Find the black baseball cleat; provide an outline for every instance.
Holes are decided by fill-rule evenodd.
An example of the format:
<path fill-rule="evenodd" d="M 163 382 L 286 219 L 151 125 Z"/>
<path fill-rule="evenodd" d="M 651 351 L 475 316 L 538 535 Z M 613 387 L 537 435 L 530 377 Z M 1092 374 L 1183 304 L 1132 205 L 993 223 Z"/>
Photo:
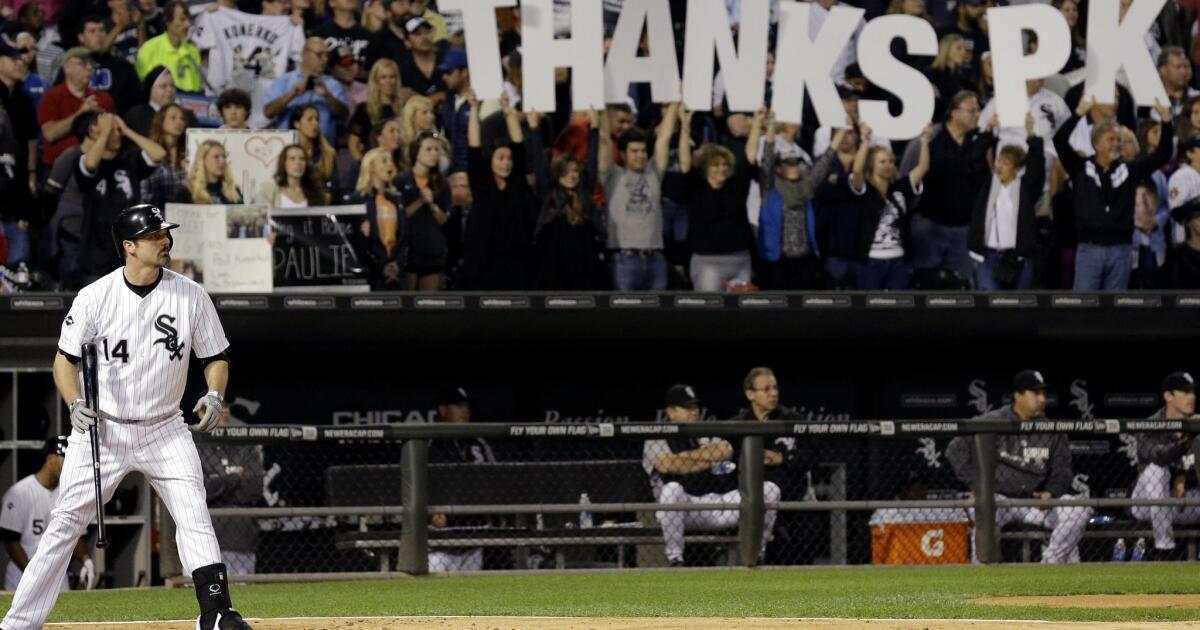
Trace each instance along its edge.
<path fill-rule="evenodd" d="M 196 630 L 253 630 L 251 626 L 245 622 L 239 613 L 231 608 L 226 609 L 210 611 L 202 615 L 197 619 L 196 626 Z"/>

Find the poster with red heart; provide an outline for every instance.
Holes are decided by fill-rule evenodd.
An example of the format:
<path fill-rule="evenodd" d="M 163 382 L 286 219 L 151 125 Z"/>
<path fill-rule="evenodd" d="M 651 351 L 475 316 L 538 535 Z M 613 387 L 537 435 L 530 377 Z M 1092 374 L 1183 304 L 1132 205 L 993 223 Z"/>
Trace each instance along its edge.
<path fill-rule="evenodd" d="M 225 147 L 229 167 L 246 202 L 253 203 L 258 202 L 255 198 L 263 183 L 271 180 L 278 165 L 278 159 L 284 147 L 297 141 L 296 131 L 215 129 L 190 128 L 187 132 L 187 147 L 188 165 L 192 164 L 197 149 L 203 141 L 212 140 L 219 142 Z"/>

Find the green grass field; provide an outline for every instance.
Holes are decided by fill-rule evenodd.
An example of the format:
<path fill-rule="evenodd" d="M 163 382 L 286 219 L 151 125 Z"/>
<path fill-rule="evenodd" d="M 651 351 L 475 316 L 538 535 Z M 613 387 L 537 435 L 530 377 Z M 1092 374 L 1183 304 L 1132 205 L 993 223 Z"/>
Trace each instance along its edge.
<path fill-rule="evenodd" d="M 234 605 L 253 617 L 461 615 L 630 617 L 718 617 L 977 618 L 1101 621 L 1200 620 L 1200 609 L 1071 609 L 996 607 L 972 604 L 966 600 L 982 596 L 1141 593 L 1200 593 L 1200 571 L 1195 564 L 1129 564 L 1121 565 L 888 568 L 815 568 L 780 570 L 699 570 L 640 572 L 530 574 L 294 584 L 246 585 L 234 588 Z M 196 605 L 192 589 L 155 589 L 64 593 L 50 621 L 106 621 L 178 619 L 193 617 Z M 11 596 L 0 596 L 6 609 Z"/>

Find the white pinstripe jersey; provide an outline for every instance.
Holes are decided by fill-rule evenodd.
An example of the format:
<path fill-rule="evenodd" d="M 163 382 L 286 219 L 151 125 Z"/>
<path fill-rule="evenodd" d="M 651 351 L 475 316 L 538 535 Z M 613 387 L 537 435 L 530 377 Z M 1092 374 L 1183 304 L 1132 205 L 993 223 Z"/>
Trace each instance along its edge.
<path fill-rule="evenodd" d="M 99 410 L 101 417 L 135 421 L 156 421 L 177 415 L 186 383 L 190 352 L 202 359 L 220 354 L 229 346 L 211 298 L 200 285 L 165 268 L 159 284 L 143 299 L 127 287 L 121 267 L 80 290 L 62 326 L 58 350 L 74 356 L 81 356 L 81 344 L 91 341 L 97 344 L 99 371 Z"/>
<path fill-rule="evenodd" d="M 0 527 L 21 534 L 20 545 L 31 559 L 49 522 L 50 513 L 57 500 L 58 490 L 46 488 L 37 480 L 36 475 L 30 475 L 18 481 L 3 494 L 3 505 L 0 509 Z M 15 589 L 23 573 L 16 563 L 10 560 L 5 573 L 5 589 Z"/>

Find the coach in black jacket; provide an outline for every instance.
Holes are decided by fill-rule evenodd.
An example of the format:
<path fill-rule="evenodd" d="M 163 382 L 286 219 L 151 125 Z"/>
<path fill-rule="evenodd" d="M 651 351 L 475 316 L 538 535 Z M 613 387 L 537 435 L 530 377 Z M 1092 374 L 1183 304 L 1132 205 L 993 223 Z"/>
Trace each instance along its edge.
<path fill-rule="evenodd" d="M 1090 96 L 1081 101 L 1073 116 L 1060 129 L 1054 139 L 1059 158 L 1073 185 L 1078 238 L 1074 290 L 1125 290 L 1128 286 L 1132 261 L 1129 253 L 1137 185 L 1168 162 L 1172 156 L 1174 142 L 1162 142 L 1149 156 L 1126 163 L 1120 157 L 1120 144 L 1115 123 L 1099 123 L 1092 128 L 1091 139 L 1096 154 L 1087 160 L 1079 156 L 1070 146 L 1069 138 L 1080 118 L 1087 115 L 1094 103 Z M 1155 108 L 1162 121 L 1162 138 L 1174 138 L 1171 107 L 1156 103 Z"/>
<path fill-rule="evenodd" d="M 996 450 L 994 488 L 998 498 L 1076 499 L 1071 454 L 1067 434 L 1029 433 L 997 435 L 995 439 Z M 1052 532 L 1042 551 L 1042 563 L 1080 562 L 1078 546 L 1093 511 L 1090 507 L 1063 506 L 1044 509 L 1033 507 L 998 507 L 996 511 L 997 526 L 1015 522 L 1039 526 Z M 1046 383 L 1039 371 L 1026 370 L 1017 374 L 1013 381 L 1013 404 L 984 414 L 976 420 L 1000 420 L 1016 423 L 1023 428 L 1028 423 L 1045 419 Z M 958 436 L 946 446 L 945 456 L 958 478 L 974 492 L 976 481 L 976 460 L 978 456 L 973 436 Z M 974 521 L 973 509 L 969 514 Z"/>

